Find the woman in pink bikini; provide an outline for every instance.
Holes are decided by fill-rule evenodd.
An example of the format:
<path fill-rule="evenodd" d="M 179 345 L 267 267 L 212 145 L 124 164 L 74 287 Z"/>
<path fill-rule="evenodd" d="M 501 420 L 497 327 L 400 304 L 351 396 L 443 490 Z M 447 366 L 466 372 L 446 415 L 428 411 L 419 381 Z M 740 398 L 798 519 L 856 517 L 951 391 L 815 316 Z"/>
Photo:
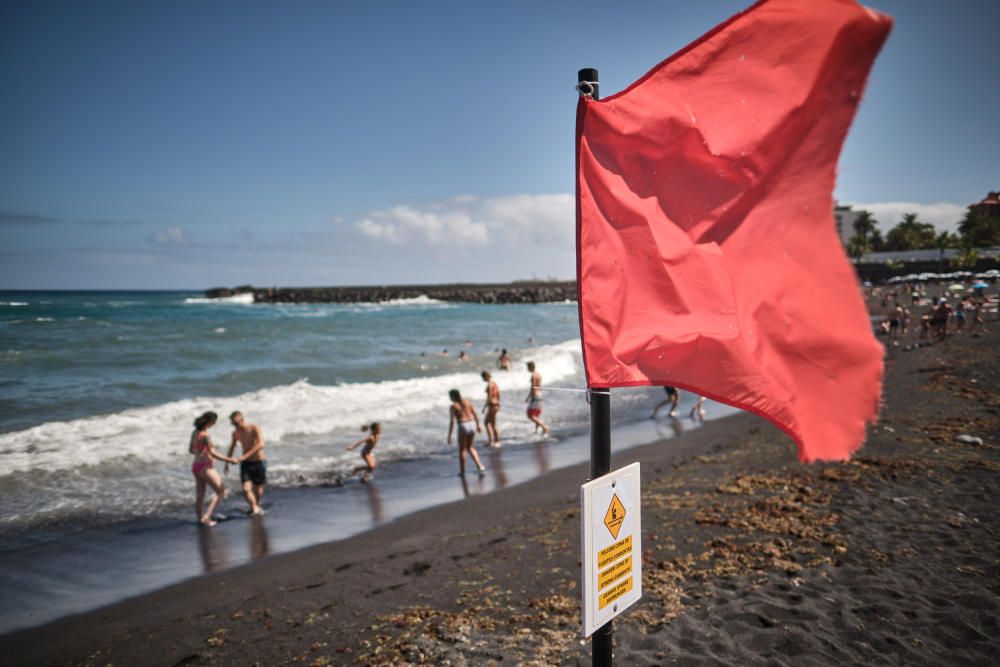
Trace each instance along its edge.
<path fill-rule="evenodd" d="M 220 500 L 224 498 L 225 492 L 220 475 L 213 468 L 213 458 L 230 463 L 238 463 L 235 459 L 218 454 L 214 449 L 210 438 L 206 432 L 217 422 L 217 414 L 213 412 L 206 412 L 194 421 L 195 430 L 190 438 L 189 451 L 195 456 L 191 469 L 196 481 L 196 511 L 199 522 L 203 525 L 211 527 L 217 524 L 211 517 Z M 208 505 L 207 510 L 203 511 L 204 500 L 206 485 L 211 486 L 215 493 Z"/>

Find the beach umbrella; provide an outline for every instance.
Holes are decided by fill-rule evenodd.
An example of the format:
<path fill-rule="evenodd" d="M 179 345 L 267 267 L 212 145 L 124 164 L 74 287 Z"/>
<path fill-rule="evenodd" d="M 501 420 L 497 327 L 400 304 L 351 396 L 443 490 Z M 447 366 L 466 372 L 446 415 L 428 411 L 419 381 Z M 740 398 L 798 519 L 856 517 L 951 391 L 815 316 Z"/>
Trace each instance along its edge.
<path fill-rule="evenodd" d="M 974 290 L 975 289 L 986 289 L 988 286 L 988 284 L 984 282 L 978 282 L 973 285 Z"/>
<path fill-rule="evenodd" d="M 951 291 L 961 291 L 965 289 L 965 286 L 962 284 L 956 283 L 951 285 L 947 288 Z"/>

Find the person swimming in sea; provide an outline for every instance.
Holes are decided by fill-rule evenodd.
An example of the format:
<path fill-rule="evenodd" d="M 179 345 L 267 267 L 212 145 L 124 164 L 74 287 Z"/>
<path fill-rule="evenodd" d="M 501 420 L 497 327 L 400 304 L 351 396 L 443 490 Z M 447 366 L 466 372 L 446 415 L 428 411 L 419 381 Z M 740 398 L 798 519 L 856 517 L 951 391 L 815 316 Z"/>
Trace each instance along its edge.
<path fill-rule="evenodd" d="M 194 422 L 195 429 L 190 437 L 189 452 L 195 456 L 191 468 L 196 483 L 196 514 L 200 524 L 209 527 L 217 525 L 212 516 L 219 502 L 227 495 L 220 475 L 214 468 L 213 459 L 236 464 L 236 459 L 219 454 L 214 449 L 208 430 L 217 423 L 217 413 L 209 411 L 198 417 Z M 215 492 L 206 509 L 204 505 L 205 491 L 209 485 Z"/>
<path fill-rule="evenodd" d="M 457 423 L 458 434 L 460 477 L 465 475 L 466 454 L 470 454 L 478 469 L 479 474 L 483 475 L 485 470 L 474 447 L 475 434 L 482 431 L 478 416 L 474 407 L 469 399 L 463 399 L 458 389 L 449 390 L 449 396 L 452 401 L 449 412 L 450 417 L 447 441 L 449 445 Z"/>
<path fill-rule="evenodd" d="M 370 434 L 347 448 L 347 451 L 351 451 L 363 444 L 365 445 L 361 452 L 361 456 L 366 465 L 355 467 L 352 472 L 352 476 L 357 474 L 363 472 L 361 480 L 365 484 L 373 478 L 373 473 L 377 465 L 376 461 L 372 453 L 380 438 L 381 432 L 381 427 L 379 422 L 373 422 L 369 425 L 366 425 L 361 427 L 362 432 L 367 432 Z"/>

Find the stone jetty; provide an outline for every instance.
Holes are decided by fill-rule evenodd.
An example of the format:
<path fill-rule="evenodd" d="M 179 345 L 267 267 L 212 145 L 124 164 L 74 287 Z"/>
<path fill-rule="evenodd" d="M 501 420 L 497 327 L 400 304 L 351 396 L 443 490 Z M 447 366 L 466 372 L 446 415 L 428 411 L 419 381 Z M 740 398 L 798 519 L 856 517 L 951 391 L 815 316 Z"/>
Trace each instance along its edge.
<path fill-rule="evenodd" d="M 576 281 L 520 281 L 515 283 L 485 284 L 405 285 L 389 286 L 262 288 L 247 285 L 231 288 L 214 288 L 205 291 L 206 298 L 226 298 L 249 293 L 253 294 L 254 301 L 260 303 L 374 303 L 423 297 L 440 301 L 455 302 L 507 304 L 518 303 L 546 303 L 577 300 Z"/>

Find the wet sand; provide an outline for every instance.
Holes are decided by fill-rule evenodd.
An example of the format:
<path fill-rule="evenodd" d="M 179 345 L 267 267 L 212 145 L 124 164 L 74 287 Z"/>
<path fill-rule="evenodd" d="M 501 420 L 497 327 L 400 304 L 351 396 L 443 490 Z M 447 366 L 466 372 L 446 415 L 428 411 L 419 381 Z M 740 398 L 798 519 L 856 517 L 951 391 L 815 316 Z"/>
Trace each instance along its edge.
<path fill-rule="evenodd" d="M 220 573 L 252 561 L 335 540 L 348 538 L 417 511 L 517 485 L 559 468 L 589 460 L 589 436 L 583 435 L 543 439 L 530 444 L 510 442 L 500 449 L 479 448 L 487 473 L 458 478 L 456 457 L 446 455 L 398 461 L 379 467 L 374 482 L 363 484 L 356 478 L 322 486 L 270 487 L 265 498 L 265 517 L 249 518 L 242 495 L 234 492 L 218 509 L 226 519 L 210 530 L 199 529 L 191 520 L 176 516 L 152 517 L 92 525 L 80 522 L 53 530 L 43 528 L 3 535 L 0 562 L 0 634 L 45 623 L 72 614 L 85 612 L 205 574 Z M 662 420 L 623 424 L 615 428 L 614 437 L 619 449 L 652 442 L 698 426 L 690 420 Z M 737 412 L 727 406 L 708 404 L 710 418 Z"/>
<path fill-rule="evenodd" d="M 1000 373 L 996 366 L 999 334 L 995 330 L 980 337 L 962 336 L 910 351 L 894 349 L 888 361 L 884 411 L 865 446 L 851 463 L 804 466 L 794 462 L 793 444 L 776 429 L 750 414 L 725 418 L 674 439 L 632 449 L 616 457 L 615 467 L 637 460 L 643 463 L 644 599 L 615 623 L 617 664 L 991 664 L 1000 652 L 1000 523 L 995 506 L 1000 484 Z M 316 546 L 172 586 L 113 606 L 0 638 L 0 650 L 10 664 L 213 664 L 588 664 L 590 644 L 579 637 L 578 488 L 587 475 L 586 465 L 574 465 L 519 485 L 418 512 L 346 540 Z M 958 441 L 960 434 L 982 438 L 982 445 Z"/>

